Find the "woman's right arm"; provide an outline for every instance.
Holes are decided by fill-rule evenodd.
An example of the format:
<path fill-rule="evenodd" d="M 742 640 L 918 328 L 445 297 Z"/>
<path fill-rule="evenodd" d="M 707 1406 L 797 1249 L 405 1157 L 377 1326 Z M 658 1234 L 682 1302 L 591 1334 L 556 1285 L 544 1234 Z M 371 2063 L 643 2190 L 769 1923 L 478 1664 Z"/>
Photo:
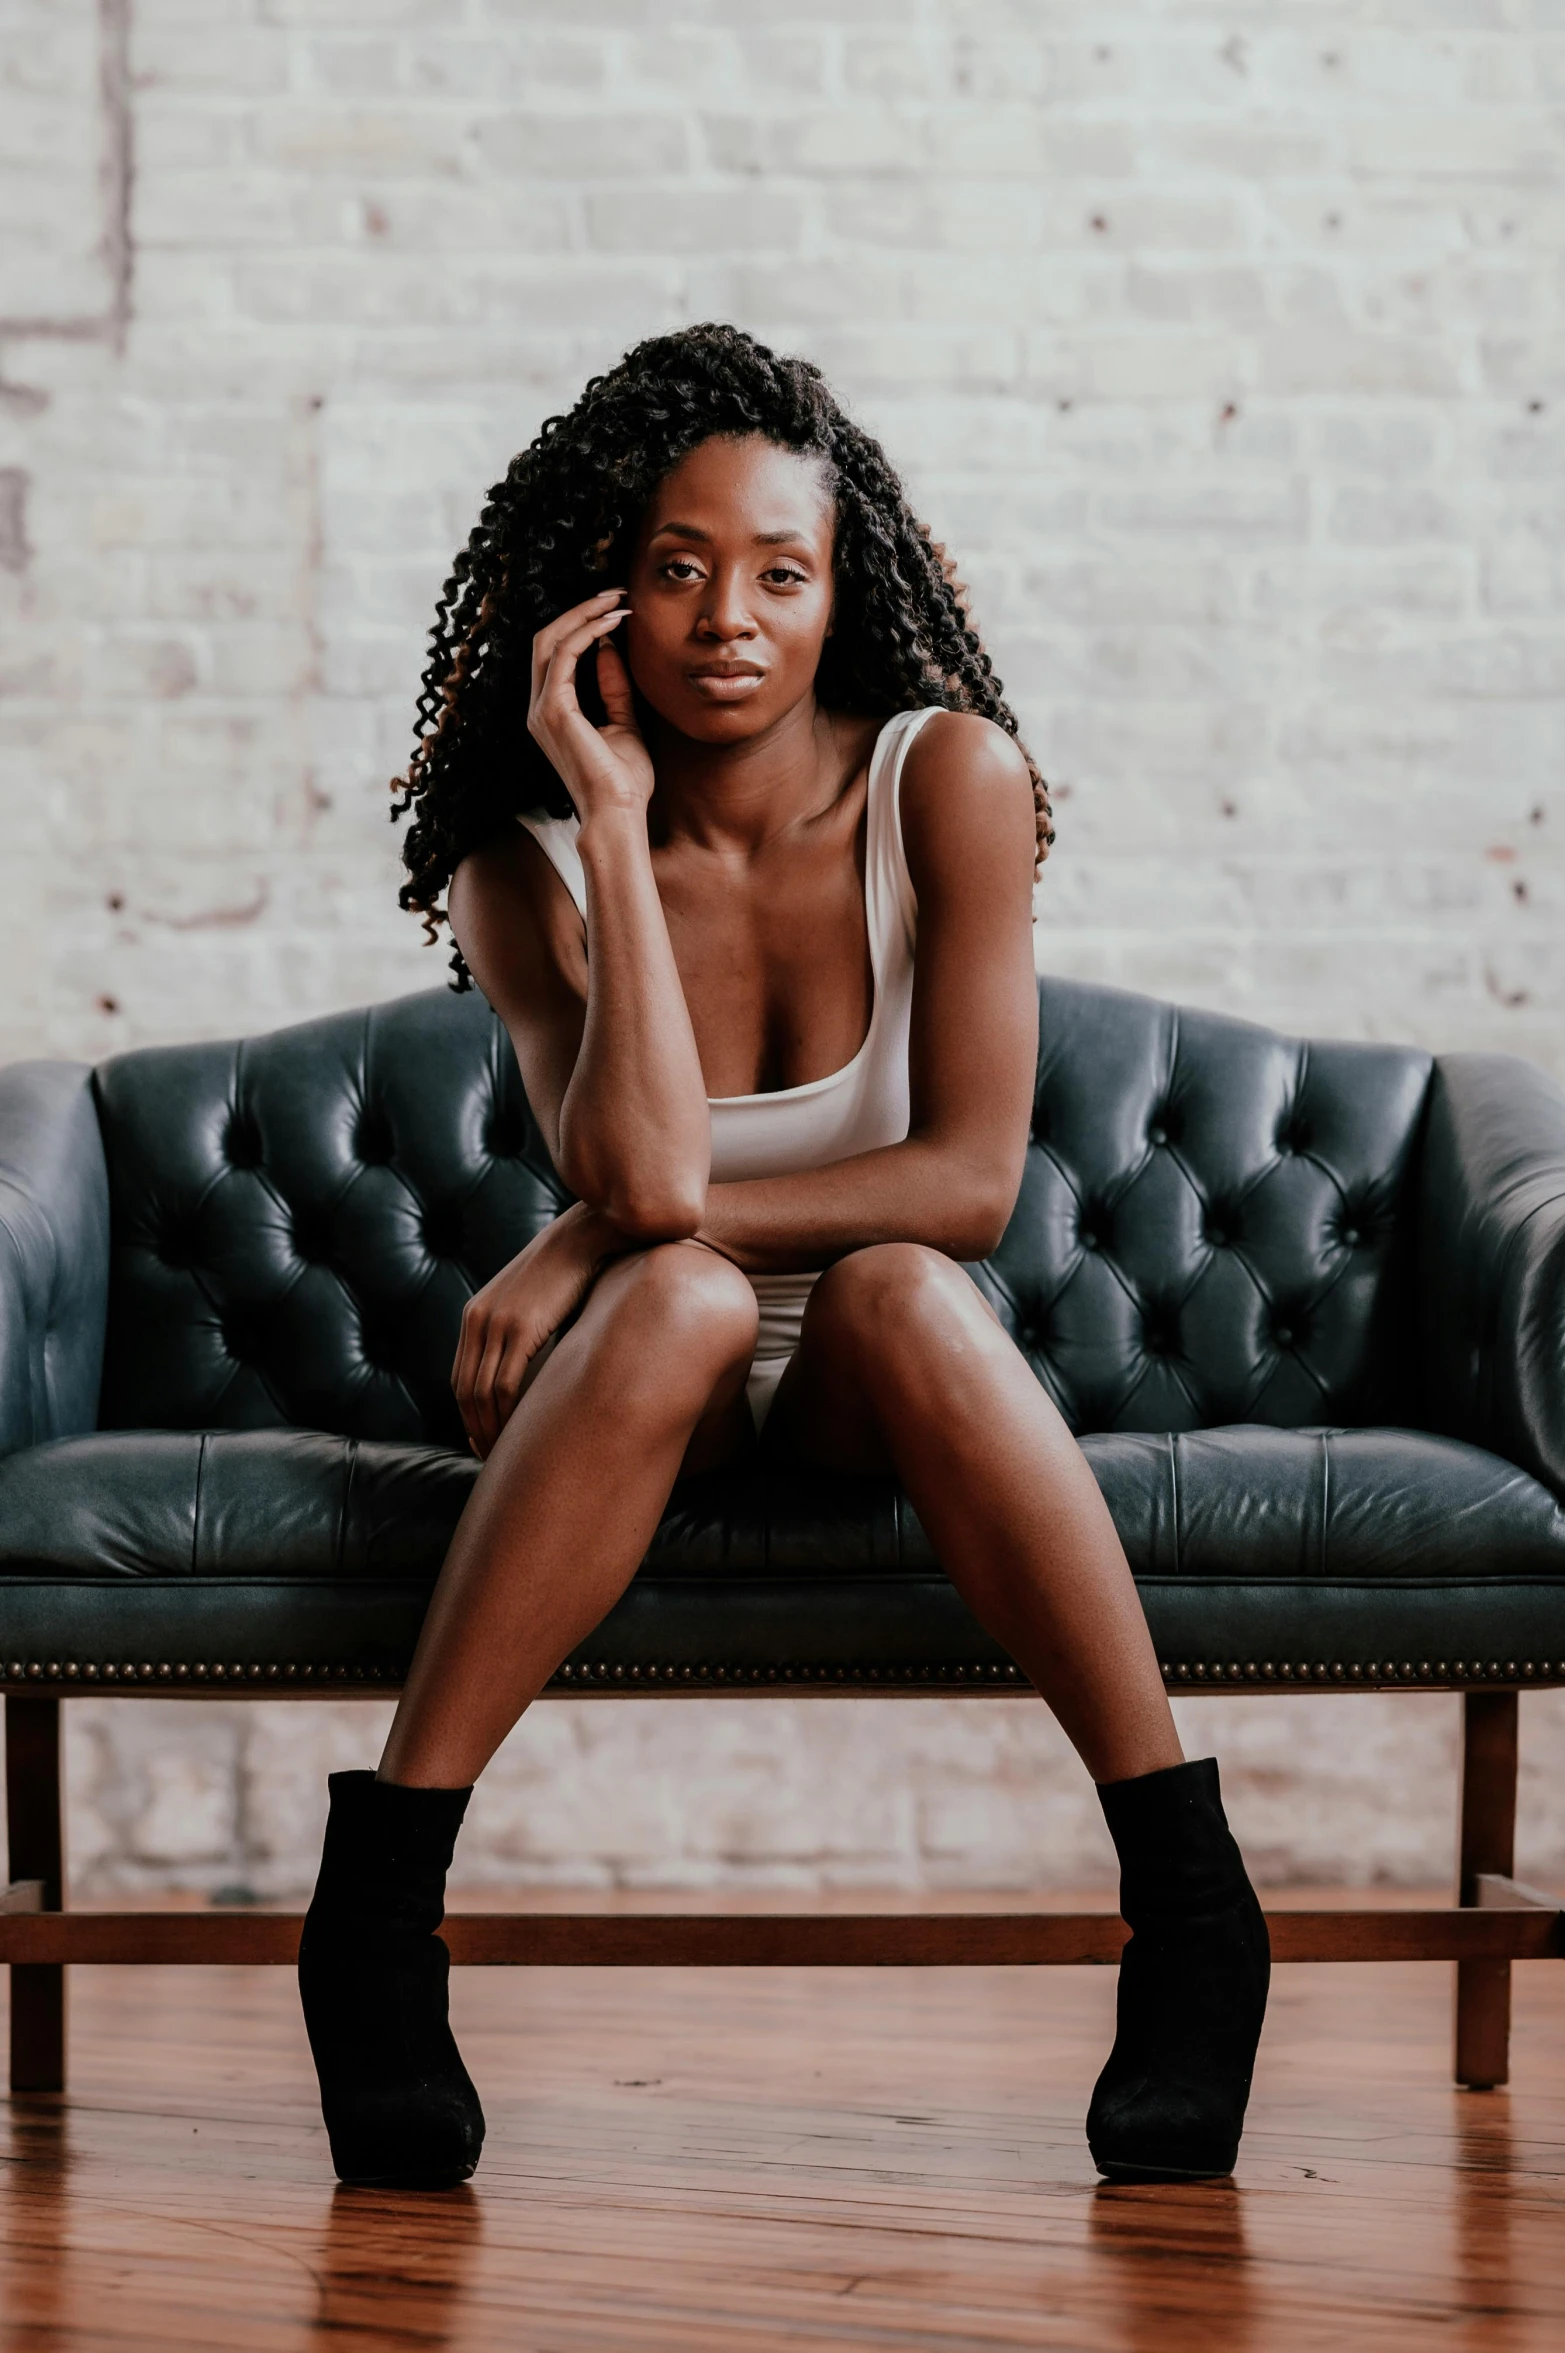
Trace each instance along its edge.
<path fill-rule="evenodd" d="M 515 1407 L 544 1342 L 577 1310 L 604 1265 L 629 1250 L 694 1234 L 705 1211 L 711 1138 L 704 1083 L 651 869 L 645 813 L 653 772 L 635 725 L 628 677 L 612 646 L 599 651 L 599 676 L 610 724 L 595 730 L 580 712 L 572 679 L 581 655 L 618 617 L 607 595 L 565 615 L 535 642 L 531 727 L 567 784 L 581 819 L 578 841 L 586 876 L 587 926 L 537 840 L 517 826 L 462 861 L 447 897 L 452 930 L 475 979 L 508 1029 L 528 1098 L 556 1167 L 579 1200 L 468 1300 L 451 1381 L 473 1452 L 485 1459 Z"/>
<path fill-rule="evenodd" d="M 699 1058 L 652 871 L 645 816 L 654 778 L 650 758 L 636 727 L 629 678 L 616 649 L 604 640 L 625 611 L 611 591 L 561 616 L 535 639 L 529 727 L 571 793 L 580 821 L 578 847 L 586 879 L 586 935 L 563 886 L 537 844 L 522 831 L 463 862 L 449 893 L 452 928 L 478 983 L 508 1027 L 529 1099 L 564 1183 L 633 1246 L 693 1235 L 704 1216 L 710 1157 L 709 1113 Z M 578 662 L 595 643 L 607 724 L 595 728 L 580 710 L 574 682 Z"/>

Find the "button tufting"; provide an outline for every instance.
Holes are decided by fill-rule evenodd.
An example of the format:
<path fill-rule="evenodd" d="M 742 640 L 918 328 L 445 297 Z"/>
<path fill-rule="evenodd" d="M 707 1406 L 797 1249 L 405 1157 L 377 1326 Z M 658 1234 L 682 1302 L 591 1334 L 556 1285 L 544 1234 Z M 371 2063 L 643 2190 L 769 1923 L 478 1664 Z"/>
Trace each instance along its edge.
<path fill-rule="evenodd" d="M 1154 1147 L 1161 1147 L 1166 1145 L 1168 1141 L 1167 1129 L 1160 1123 L 1155 1123 L 1148 1128 L 1148 1143 Z"/>
<path fill-rule="evenodd" d="M 231 1321 L 221 1326 L 221 1337 L 228 1354 L 241 1365 L 257 1362 L 262 1352 L 261 1339 L 254 1327 L 247 1323 Z"/>
<path fill-rule="evenodd" d="M 359 1337 L 360 1354 L 363 1364 L 373 1373 L 393 1379 L 398 1377 L 394 1338 L 390 1330 L 377 1326 L 373 1327 L 366 1323 L 361 1325 Z"/>
<path fill-rule="evenodd" d="M 236 1112 L 230 1120 L 223 1136 L 222 1145 L 224 1157 L 231 1167 L 239 1169 L 253 1169 L 261 1164 L 262 1148 L 258 1130 L 246 1115 Z"/>
<path fill-rule="evenodd" d="M 1279 1349 L 1289 1349 L 1294 1344 L 1295 1334 L 1292 1326 L 1281 1324 L 1275 1327 L 1273 1336 L 1275 1344 Z"/>
<path fill-rule="evenodd" d="M 393 1158 L 394 1142 L 389 1123 L 381 1112 L 366 1109 L 359 1121 L 353 1142 L 358 1158 L 367 1165 L 384 1165 Z"/>
<path fill-rule="evenodd" d="M 426 1248 L 432 1257 L 439 1259 L 459 1258 L 462 1253 L 464 1233 L 460 1206 L 455 1204 L 431 1205 L 422 1219 L 422 1237 Z"/>
<path fill-rule="evenodd" d="M 317 1214 L 309 1211 L 295 1212 L 292 1234 L 293 1246 L 299 1258 L 308 1264 L 324 1262 L 330 1255 L 330 1237 L 325 1221 Z"/>

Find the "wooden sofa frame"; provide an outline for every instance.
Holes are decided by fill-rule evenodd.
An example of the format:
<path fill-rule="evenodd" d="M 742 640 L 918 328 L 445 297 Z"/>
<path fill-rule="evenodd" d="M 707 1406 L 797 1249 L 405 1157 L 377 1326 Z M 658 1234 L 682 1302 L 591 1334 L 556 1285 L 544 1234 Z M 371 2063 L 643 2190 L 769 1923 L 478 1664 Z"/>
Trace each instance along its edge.
<path fill-rule="evenodd" d="M 10 1967 L 10 2085 L 14 2094 L 58 2093 L 66 2084 L 66 1968 L 71 1964 L 294 1964 L 302 1914 L 253 1909 L 71 1911 L 68 1907 L 63 1811 L 62 1700 L 81 1693 L 41 1680 L 5 1700 L 9 1882 L 0 1895 L 0 1963 Z M 666 1965 L 1067 1965 L 1116 1963 L 1126 1932 L 1117 1914 L 1004 1909 L 996 1905 L 934 1912 L 672 1911 L 452 1913 L 443 1929 L 455 1963 L 471 1965 L 661 1966 Z M 1465 1691 L 1456 1899 L 1450 1908 L 1277 1909 L 1267 1913 L 1274 1957 L 1279 1962 L 1455 1960 L 1454 2076 L 1460 2086 L 1485 2090 L 1508 2082 L 1512 1962 L 1565 1956 L 1565 1906 L 1513 1877 L 1518 1755 L 1518 1689 Z"/>

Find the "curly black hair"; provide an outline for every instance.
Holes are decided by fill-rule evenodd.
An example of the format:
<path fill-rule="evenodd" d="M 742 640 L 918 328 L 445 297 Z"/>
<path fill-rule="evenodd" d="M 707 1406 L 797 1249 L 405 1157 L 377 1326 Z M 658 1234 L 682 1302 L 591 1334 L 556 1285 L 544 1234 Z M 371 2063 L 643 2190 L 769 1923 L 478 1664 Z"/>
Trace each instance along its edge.
<path fill-rule="evenodd" d="M 898 477 L 878 443 L 844 415 L 816 366 L 774 353 L 733 326 L 705 323 L 642 341 L 609 372 L 591 379 L 568 415 L 551 417 L 493 490 L 438 600 L 407 774 L 394 780 L 393 821 L 409 815 L 400 905 L 421 915 L 431 944 L 446 913 L 440 899 L 460 861 L 519 813 L 571 814 L 566 787 L 527 730 L 532 637 L 555 616 L 624 574 L 631 539 L 656 485 L 709 437 L 756 435 L 823 460 L 836 508 L 834 567 L 836 627 L 824 646 L 815 686 L 822 705 L 872 717 L 932 705 L 984 715 L 1015 737 L 1018 725 L 968 613 L 954 565 L 912 512 Z M 1023 745 L 1033 780 L 1039 867 L 1055 837 L 1047 788 Z M 583 708 L 601 717 L 591 678 L 581 678 Z M 471 985 L 460 951 L 452 952 L 456 988 Z"/>

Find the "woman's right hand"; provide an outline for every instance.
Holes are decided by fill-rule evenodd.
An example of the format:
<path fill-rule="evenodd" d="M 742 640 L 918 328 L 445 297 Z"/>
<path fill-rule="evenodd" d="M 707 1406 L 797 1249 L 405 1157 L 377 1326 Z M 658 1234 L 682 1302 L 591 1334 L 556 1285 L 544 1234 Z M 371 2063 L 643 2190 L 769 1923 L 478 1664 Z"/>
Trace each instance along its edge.
<path fill-rule="evenodd" d="M 527 1385 L 540 1351 L 578 1309 L 603 1266 L 626 1247 L 597 1213 L 578 1202 L 556 1219 L 466 1302 L 451 1379 L 456 1401 L 474 1455 L 486 1460 Z"/>
<path fill-rule="evenodd" d="M 582 823 L 608 807 L 644 811 L 653 789 L 653 764 L 637 725 L 629 674 L 610 634 L 629 612 L 620 589 L 609 589 L 561 614 L 534 638 L 528 727 L 567 787 Z M 607 714 L 604 726 L 595 726 L 582 711 L 576 689 L 577 666 L 592 647 L 597 646 L 597 682 Z"/>

